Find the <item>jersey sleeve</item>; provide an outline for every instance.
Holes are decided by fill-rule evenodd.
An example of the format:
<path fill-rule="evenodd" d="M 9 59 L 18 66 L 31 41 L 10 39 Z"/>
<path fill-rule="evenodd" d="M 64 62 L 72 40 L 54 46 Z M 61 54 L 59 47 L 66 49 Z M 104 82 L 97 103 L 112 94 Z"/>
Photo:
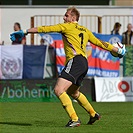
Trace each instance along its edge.
<path fill-rule="evenodd" d="M 45 32 L 43 33 L 52 32 L 61 32 L 65 31 L 66 27 L 65 28 L 65 24 L 56 24 L 58 25 L 45 26 L 41 26 L 37 27 L 39 33 Z"/>
<path fill-rule="evenodd" d="M 93 44 L 106 50 L 111 51 L 112 51 L 113 47 L 113 45 L 107 42 L 105 42 L 95 37 L 92 33 L 92 32 L 89 31 L 88 35 L 89 33 L 89 41 Z"/>

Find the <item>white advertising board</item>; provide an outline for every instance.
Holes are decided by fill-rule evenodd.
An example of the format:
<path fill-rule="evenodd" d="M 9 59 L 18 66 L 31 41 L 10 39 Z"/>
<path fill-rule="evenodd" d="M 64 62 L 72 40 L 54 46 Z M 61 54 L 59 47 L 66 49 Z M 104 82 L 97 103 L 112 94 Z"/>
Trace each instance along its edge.
<path fill-rule="evenodd" d="M 95 82 L 95 86 L 96 100 L 98 102 L 120 102 L 129 101 L 133 101 L 133 77 L 126 77 L 110 78 L 96 77 L 94 78 Z"/>

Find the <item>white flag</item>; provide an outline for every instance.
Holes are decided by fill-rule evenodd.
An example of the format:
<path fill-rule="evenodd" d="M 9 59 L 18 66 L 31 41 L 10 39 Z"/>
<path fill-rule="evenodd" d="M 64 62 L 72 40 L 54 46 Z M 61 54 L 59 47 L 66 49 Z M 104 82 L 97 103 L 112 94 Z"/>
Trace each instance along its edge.
<path fill-rule="evenodd" d="M 22 79 L 23 67 L 23 45 L 11 45 L 9 46 L 1 46 L 1 65 L 2 79 Z"/>

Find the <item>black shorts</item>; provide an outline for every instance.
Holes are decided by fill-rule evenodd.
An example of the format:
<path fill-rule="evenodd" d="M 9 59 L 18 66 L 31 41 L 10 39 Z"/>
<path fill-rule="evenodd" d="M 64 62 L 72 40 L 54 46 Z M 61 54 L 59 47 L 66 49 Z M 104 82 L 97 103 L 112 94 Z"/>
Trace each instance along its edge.
<path fill-rule="evenodd" d="M 74 84 L 78 86 L 80 86 L 82 82 L 83 79 L 87 73 L 88 69 L 88 63 L 86 58 L 81 55 L 78 55 L 76 56 L 67 62 L 67 63 L 59 76 L 60 77 L 70 81 Z"/>

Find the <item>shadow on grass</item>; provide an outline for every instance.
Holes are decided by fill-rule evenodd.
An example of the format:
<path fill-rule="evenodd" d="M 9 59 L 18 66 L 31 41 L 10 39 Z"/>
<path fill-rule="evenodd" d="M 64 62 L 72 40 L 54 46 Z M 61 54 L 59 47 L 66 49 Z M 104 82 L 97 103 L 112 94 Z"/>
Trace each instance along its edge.
<path fill-rule="evenodd" d="M 47 120 L 49 121 L 42 120 L 44 121 L 35 121 L 34 124 L 36 126 L 51 127 L 59 127 L 59 125 L 61 125 L 60 128 L 61 126 L 62 128 L 62 123 L 60 123 L 57 121 Z"/>
<path fill-rule="evenodd" d="M 50 121 L 35 121 L 35 122 L 31 124 L 31 123 L 17 122 L 0 122 L 0 125 L 9 125 L 22 126 L 37 126 L 50 127 L 54 127 L 52 126 L 56 127 L 56 123 L 58 127 L 59 126 L 56 122 Z"/>
<path fill-rule="evenodd" d="M 6 125 L 10 125 L 23 126 L 31 126 L 33 125 L 29 123 L 25 123 L 15 122 L 0 122 L 0 125 L 3 125 L 1 124 Z"/>

